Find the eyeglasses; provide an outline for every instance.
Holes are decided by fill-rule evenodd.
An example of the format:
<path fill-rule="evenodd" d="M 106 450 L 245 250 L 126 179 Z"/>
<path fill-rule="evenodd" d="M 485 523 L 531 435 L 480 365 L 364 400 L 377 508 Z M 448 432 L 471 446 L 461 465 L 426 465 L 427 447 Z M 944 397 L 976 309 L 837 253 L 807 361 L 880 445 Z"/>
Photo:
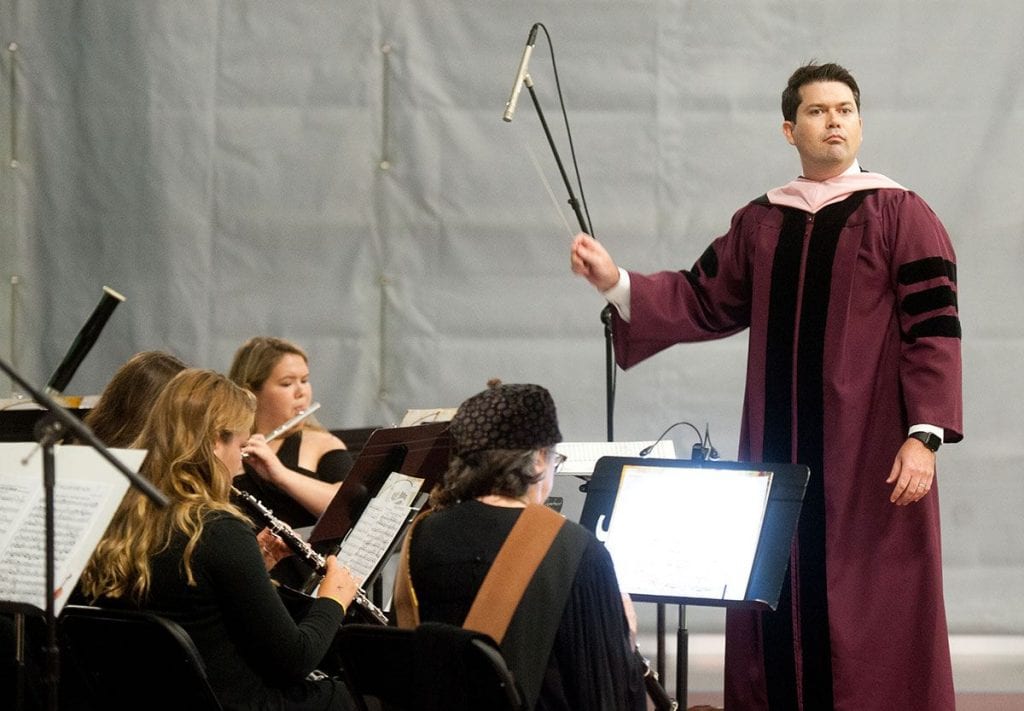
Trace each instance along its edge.
<path fill-rule="evenodd" d="M 561 468 L 563 464 L 567 461 L 568 457 L 565 455 L 556 451 L 552 451 L 554 459 L 554 472 L 558 472 Z"/>

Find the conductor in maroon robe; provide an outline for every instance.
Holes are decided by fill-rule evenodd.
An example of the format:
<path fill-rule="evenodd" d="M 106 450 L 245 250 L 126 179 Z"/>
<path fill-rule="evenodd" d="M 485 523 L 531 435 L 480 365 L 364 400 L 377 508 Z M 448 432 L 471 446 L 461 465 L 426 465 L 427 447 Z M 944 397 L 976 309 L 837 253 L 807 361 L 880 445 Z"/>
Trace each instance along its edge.
<path fill-rule="evenodd" d="M 836 64 L 798 68 L 783 94 L 783 134 L 800 154 L 803 176 L 743 206 L 734 216 L 728 232 L 714 241 L 690 270 L 643 275 L 620 270 L 603 246 L 585 234 L 577 235 L 571 251 L 572 270 L 588 279 L 613 305 L 617 364 L 626 369 L 674 344 L 725 337 L 749 328 L 749 346 L 739 458 L 809 465 L 811 476 L 777 612 L 728 610 L 726 628 L 725 700 L 728 711 L 865 710 L 942 711 L 955 706 L 942 585 L 936 449 L 962 438 L 961 367 L 955 257 L 948 235 L 928 205 L 917 195 L 878 173 L 862 172 L 856 159 L 862 136 L 859 88 L 850 73 Z"/>

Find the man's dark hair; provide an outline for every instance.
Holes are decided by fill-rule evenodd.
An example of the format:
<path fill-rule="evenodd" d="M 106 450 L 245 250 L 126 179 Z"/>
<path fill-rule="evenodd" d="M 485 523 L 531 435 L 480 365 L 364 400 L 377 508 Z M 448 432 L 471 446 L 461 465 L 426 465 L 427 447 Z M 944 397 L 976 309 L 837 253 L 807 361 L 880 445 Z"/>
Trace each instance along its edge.
<path fill-rule="evenodd" d="M 796 121 L 797 110 L 801 102 L 800 91 L 801 87 L 808 84 L 819 82 L 840 82 L 846 84 L 852 91 L 858 111 L 860 110 L 860 92 L 856 81 L 850 72 L 842 66 L 835 63 L 816 64 L 810 63 L 800 67 L 790 76 L 787 86 L 783 92 L 781 106 L 784 120 L 792 122 Z"/>

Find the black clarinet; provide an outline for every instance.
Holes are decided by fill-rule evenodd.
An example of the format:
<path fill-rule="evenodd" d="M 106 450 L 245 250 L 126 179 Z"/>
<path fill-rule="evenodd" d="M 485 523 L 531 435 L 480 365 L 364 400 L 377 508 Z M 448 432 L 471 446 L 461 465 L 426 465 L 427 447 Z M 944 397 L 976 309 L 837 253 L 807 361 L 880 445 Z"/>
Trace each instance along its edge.
<path fill-rule="evenodd" d="M 314 568 L 319 575 L 323 575 L 326 569 L 325 557 L 320 554 L 294 531 L 288 524 L 274 516 L 272 511 L 264 505 L 261 501 L 250 494 L 232 486 L 232 493 L 246 504 L 248 508 L 262 519 L 266 527 L 273 533 L 283 540 L 286 545 Z M 354 602 L 379 623 L 385 625 L 389 625 L 389 620 L 386 614 L 372 602 L 361 588 L 358 587 Z"/>
<path fill-rule="evenodd" d="M 657 672 L 652 668 L 649 660 L 638 649 L 634 650 L 643 670 L 643 678 L 647 694 L 657 711 L 677 711 L 679 707 L 679 702 L 671 698 L 660 682 Z"/>

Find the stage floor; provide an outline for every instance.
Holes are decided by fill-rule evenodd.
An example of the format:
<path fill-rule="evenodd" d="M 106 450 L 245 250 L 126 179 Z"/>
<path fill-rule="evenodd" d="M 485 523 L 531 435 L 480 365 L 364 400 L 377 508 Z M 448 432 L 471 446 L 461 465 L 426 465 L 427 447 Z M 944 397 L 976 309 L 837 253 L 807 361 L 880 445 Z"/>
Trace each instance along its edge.
<path fill-rule="evenodd" d="M 953 635 L 950 639 L 958 711 L 1018 711 L 1024 708 L 1024 636 L 989 636 Z M 723 706 L 722 687 L 723 679 L 724 637 L 716 634 L 689 634 L 689 657 L 687 707 L 707 705 L 714 707 Z M 675 697 L 675 646 L 674 630 L 666 644 L 666 690 Z M 641 649 L 650 657 L 653 665 L 656 646 L 654 635 L 641 635 Z"/>

